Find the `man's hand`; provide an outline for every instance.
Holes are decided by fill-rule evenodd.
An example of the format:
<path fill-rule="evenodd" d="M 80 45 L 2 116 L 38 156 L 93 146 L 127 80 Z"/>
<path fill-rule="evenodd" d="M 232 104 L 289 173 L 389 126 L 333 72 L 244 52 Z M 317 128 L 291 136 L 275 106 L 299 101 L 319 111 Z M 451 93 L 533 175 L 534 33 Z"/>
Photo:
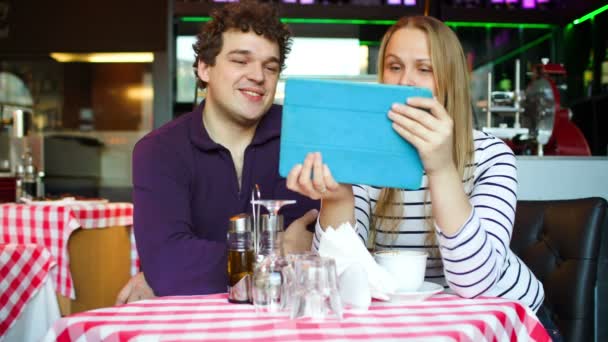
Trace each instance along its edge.
<path fill-rule="evenodd" d="M 115 305 L 119 305 L 128 303 L 140 300 L 148 299 L 156 297 L 146 281 L 143 272 L 139 272 L 139 273 L 132 277 L 119 293 L 116 301 Z"/>
<path fill-rule="evenodd" d="M 318 210 L 312 209 L 301 217 L 291 223 L 287 230 L 282 235 L 283 243 L 283 247 L 285 255 L 292 253 L 299 253 L 311 250 L 312 245 L 313 233 L 309 232 L 306 227 L 316 221 L 318 214 Z"/>

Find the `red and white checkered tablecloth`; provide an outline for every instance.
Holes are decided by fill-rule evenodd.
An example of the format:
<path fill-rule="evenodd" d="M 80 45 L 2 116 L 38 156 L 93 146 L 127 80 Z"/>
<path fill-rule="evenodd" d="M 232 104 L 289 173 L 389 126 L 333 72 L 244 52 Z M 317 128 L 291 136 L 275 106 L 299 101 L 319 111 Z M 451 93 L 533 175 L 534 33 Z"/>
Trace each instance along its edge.
<path fill-rule="evenodd" d="M 0 244 L 0 341 L 14 323 L 24 309 L 26 304 L 30 301 L 42 286 L 51 268 L 56 268 L 51 256 L 49 252 L 43 247 L 38 245 L 30 244 L 23 245 L 19 244 Z"/>
<path fill-rule="evenodd" d="M 417 341 L 550 341 L 548 334 L 532 312 L 520 303 L 498 298 L 465 299 L 449 294 L 436 295 L 423 302 L 413 303 L 398 303 L 374 302 L 368 311 L 346 310 L 343 320 L 317 321 L 306 319 L 290 320 L 286 314 L 256 314 L 252 305 L 228 304 L 225 294 L 218 295 L 183 297 L 164 297 L 81 313 L 60 319 L 47 334 L 44 341 L 133 341 L 137 340 L 168 341 L 343 341 L 349 340 L 394 341 L 412 340 Z"/>
<path fill-rule="evenodd" d="M 129 203 L 83 203 L 76 202 L 67 204 L 43 204 L 29 205 L 9 203 L 0 205 L 0 243 L 37 244 L 46 247 L 59 266 L 51 271 L 55 287 L 60 294 L 75 300 L 75 294 L 69 269 L 68 246 L 68 240 L 72 232 L 78 228 L 91 229 L 119 226 L 131 226 L 133 221 L 133 205 Z M 132 273 L 135 271 L 138 260 L 133 238 L 132 237 L 131 252 Z"/>

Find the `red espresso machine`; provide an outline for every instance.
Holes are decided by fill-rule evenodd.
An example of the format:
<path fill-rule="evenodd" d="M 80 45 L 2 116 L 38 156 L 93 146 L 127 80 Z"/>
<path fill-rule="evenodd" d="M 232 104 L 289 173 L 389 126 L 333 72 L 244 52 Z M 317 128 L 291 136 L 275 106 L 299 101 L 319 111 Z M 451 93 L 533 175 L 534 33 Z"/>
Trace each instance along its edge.
<path fill-rule="evenodd" d="M 577 126 L 570 121 L 571 111 L 561 105 L 562 95 L 568 88 L 565 81 L 567 73 L 563 65 L 552 63 L 544 63 L 533 66 L 531 81 L 524 91 L 519 90 L 519 61 L 517 59 L 515 77 L 516 83 L 514 92 L 500 92 L 492 91 L 492 74 L 488 73 L 488 101 L 489 107 L 485 108 L 487 119 L 483 131 L 493 134 L 502 139 L 512 148 L 515 154 L 522 155 L 547 155 L 590 156 L 591 152 L 585 137 Z M 512 126 L 503 122 L 506 115 L 514 117 Z"/>
<path fill-rule="evenodd" d="M 530 122 L 529 128 L 536 128 L 536 131 L 547 130 L 551 131 L 548 141 L 542 145 L 544 155 L 590 156 L 591 154 L 589 146 L 583 134 L 577 126 L 571 122 L 571 110 L 561 105 L 562 95 L 567 88 L 565 81 L 567 74 L 563 64 L 547 63 L 548 64 L 539 64 L 534 67 L 533 79 L 526 89 L 524 101 L 524 110 L 522 123 Z M 536 137 L 533 132 L 532 138 Z"/>

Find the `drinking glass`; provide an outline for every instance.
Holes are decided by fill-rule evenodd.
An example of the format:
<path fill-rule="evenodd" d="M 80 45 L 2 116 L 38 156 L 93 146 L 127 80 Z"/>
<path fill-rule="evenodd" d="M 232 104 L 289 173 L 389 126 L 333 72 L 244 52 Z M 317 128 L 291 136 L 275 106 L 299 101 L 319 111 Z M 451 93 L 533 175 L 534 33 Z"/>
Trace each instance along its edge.
<path fill-rule="evenodd" d="M 265 200 L 259 199 L 259 192 L 253 192 L 251 203 L 253 207 L 254 217 L 254 247 L 256 255 L 260 253 L 262 246 L 262 233 L 260 230 L 260 220 L 259 209 L 256 210 L 256 207 L 263 206 L 267 209 L 269 213 L 268 222 L 273 222 L 277 225 L 279 224 L 279 215 L 278 213 L 282 206 L 296 203 L 296 200 Z M 282 231 L 283 227 L 278 227 L 278 225 L 275 230 L 275 235 L 278 231 Z M 256 189 L 260 189 L 259 188 L 256 184 Z M 257 200 L 256 198 L 257 193 Z"/>
<path fill-rule="evenodd" d="M 264 206 L 268 211 L 270 215 L 277 216 L 279 211 L 283 205 L 295 204 L 297 202 L 294 200 L 269 200 L 255 199 L 257 200 L 252 200 L 251 203 L 255 205 L 255 204 Z"/>
<path fill-rule="evenodd" d="M 274 312 L 282 311 L 285 305 L 283 297 L 284 295 L 282 288 L 284 283 L 282 271 L 286 264 L 285 259 L 278 255 L 269 255 L 260 259 L 256 265 L 253 278 L 252 294 L 254 307 L 257 313 Z"/>
<path fill-rule="evenodd" d="M 307 257 L 295 260 L 295 289 L 293 294 L 290 313 L 290 317 L 294 319 L 302 317 L 308 317 L 321 320 L 331 318 L 342 319 L 342 306 L 337 286 L 337 281 L 335 261 L 329 258 L 315 257 Z"/>
<path fill-rule="evenodd" d="M 294 295 L 296 288 L 295 283 L 296 279 L 295 268 L 295 263 L 297 260 L 311 258 L 316 258 L 320 257 L 314 252 L 310 251 L 303 252 L 291 253 L 285 257 L 286 261 L 286 266 L 282 269 L 283 281 L 282 291 L 283 307 L 284 311 L 290 312 L 293 301 Z"/>

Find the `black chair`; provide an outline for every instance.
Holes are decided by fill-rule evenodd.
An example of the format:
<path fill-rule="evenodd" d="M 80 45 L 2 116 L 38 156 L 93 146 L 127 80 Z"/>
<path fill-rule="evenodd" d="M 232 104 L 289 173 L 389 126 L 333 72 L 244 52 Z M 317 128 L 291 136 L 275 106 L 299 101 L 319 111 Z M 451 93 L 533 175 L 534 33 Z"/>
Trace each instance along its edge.
<path fill-rule="evenodd" d="M 589 198 L 566 200 L 532 201 L 518 201 L 511 248 L 531 269 L 543 283 L 545 291 L 545 300 L 544 305 L 566 341 L 608 341 L 608 256 L 608 203 L 604 198 Z"/>

